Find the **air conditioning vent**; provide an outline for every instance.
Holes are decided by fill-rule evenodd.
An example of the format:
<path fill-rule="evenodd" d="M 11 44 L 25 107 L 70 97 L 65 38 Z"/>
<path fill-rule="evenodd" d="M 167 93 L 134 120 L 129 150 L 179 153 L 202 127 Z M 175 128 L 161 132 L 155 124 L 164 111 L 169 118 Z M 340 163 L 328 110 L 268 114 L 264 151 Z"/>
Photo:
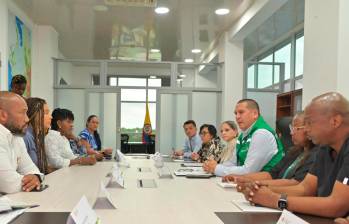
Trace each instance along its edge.
<path fill-rule="evenodd" d="M 143 7 L 155 7 L 157 2 L 157 0 L 104 0 L 105 4 L 111 6 L 126 6 Z"/>

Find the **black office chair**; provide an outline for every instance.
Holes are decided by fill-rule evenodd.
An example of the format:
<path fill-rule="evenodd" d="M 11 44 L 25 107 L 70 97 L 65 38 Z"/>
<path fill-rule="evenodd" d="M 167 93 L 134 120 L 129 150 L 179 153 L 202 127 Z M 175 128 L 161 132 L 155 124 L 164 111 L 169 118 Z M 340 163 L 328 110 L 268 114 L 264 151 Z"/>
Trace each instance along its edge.
<path fill-rule="evenodd" d="M 150 135 L 150 142 L 145 145 L 146 152 L 144 153 L 149 154 L 154 154 L 155 152 L 155 135 Z"/>
<path fill-rule="evenodd" d="M 129 135 L 127 134 L 121 134 L 121 152 L 124 153 L 129 153 L 130 149 L 128 142 L 129 142 Z"/>
<path fill-rule="evenodd" d="M 276 121 L 276 131 L 278 134 L 284 146 L 285 152 L 291 147 L 293 146 L 293 144 L 289 126 L 290 126 L 291 123 L 293 118 L 291 117 L 283 117 Z"/>

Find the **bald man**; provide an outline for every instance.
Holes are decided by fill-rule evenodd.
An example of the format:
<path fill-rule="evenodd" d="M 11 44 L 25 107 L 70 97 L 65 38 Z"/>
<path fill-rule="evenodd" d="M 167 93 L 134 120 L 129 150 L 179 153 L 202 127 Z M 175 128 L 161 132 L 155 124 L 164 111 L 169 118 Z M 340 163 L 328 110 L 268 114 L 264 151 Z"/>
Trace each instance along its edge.
<path fill-rule="evenodd" d="M 284 209 L 291 211 L 327 217 L 343 217 L 349 213 L 349 114 L 349 102 L 340 93 L 330 92 L 314 98 L 305 110 L 305 127 L 308 134 L 314 143 L 322 146 L 319 150 L 313 166 L 303 181 L 297 185 L 286 187 L 272 187 L 268 188 L 257 183 L 252 185 L 244 191 L 245 198 L 253 203 L 275 208 Z"/>
<path fill-rule="evenodd" d="M 26 103 L 22 97 L 16 94 L 8 92 L 0 91 L 0 193 L 13 193 L 21 191 L 31 191 L 35 188 L 39 190 L 43 176 L 28 155 L 25 144 L 22 137 L 25 133 L 29 119 L 26 114 L 28 109 Z"/>

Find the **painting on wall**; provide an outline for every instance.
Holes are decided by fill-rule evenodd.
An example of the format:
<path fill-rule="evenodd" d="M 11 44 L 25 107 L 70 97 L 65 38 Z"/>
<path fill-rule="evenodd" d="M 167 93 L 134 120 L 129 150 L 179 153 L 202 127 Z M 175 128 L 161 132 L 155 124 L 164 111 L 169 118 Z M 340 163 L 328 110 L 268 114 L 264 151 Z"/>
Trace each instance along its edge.
<path fill-rule="evenodd" d="M 26 90 L 24 95 L 28 97 L 30 96 L 31 84 L 31 57 L 32 39 L 32 35 L 31 31 L 18 17 L 14 15 L 9 11 L 8 26 L 8 85 L 10 90 L 11 79 L 14 75 L 21 74 L 25 76 L 27 80 L 27 85 Z"/>

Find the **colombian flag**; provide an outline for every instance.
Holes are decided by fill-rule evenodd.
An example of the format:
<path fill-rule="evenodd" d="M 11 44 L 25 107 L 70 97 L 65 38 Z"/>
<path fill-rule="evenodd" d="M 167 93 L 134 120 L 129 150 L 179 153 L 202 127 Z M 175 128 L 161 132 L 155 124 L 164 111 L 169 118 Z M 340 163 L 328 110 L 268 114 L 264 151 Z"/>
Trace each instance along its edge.
<path fill-rule="evenodd" d="M 143 129 L 142 136 L 142 142 L 143 144 L 147 144 L 151 142 L 151 140 L 150 136 L 152 133 L 152 129 L 151 122 L 149 114 L 148 101 L 146 103 L 146 112 L 145 116 Z"/>

